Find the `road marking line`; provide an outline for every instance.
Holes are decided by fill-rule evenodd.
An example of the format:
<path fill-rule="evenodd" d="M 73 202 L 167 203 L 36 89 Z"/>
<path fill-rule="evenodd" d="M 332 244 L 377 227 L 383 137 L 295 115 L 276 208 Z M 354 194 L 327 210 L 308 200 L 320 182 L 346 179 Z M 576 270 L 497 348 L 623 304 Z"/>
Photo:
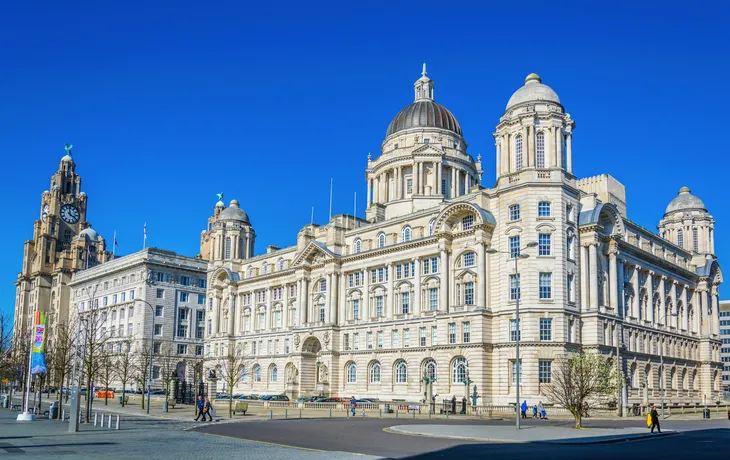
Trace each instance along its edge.
<path fill-rule="evenodd" d="M 329 451 L 311 448 L 295 446 L 277 443 L 244 438 L 236 437 L 232 436 L 213 433 L 199 432 L 205 435 L 222 437 L 226 438 L 239 440 L 258 443 L 275 446 L 296 449 L 311 451 L 316 452 L 329 452 Z"/>

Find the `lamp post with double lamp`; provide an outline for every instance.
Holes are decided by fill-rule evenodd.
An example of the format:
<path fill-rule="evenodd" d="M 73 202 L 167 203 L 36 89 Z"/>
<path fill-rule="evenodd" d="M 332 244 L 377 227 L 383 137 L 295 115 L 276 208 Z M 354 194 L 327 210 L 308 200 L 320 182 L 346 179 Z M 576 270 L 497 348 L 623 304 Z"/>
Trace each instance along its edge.
<path fill-rule="evenodd" d="M 516 249 L 515 251 L 501 251 L 491 248 L 486 250 L 486 254 L 507 254 L 514 259 L 514 268 L 517 282 L 515 299 L 516 307 L 516 323 L 515 339 L 516 345 L 515 368 L 516 407 L 516 429 L 520 430 L 520 373 L 521 369 L 520 360 L 520 350 L 519 346 L 520 340 L 520 327 L 519 306 L 521 293 L 520 292 L 520 284 L 518 268 L 518 260 L 528 258 L 529 254 L 524 254 L 522 251 L 528 248 L 532 248 L 538 246 L 538 242 L 530 242 L 525 247 Z"/>
<path fill-rule="evenodd" d="M 147 404 L 146 413 L 149 414 L 150 412 L 150 397 L 152 377 L 152 367 L 153 352 L 154 342 L 155 320 L 155 308 L 148 302 L 144 300 L 140 299 L 136 299 L 137 302 L 142 302 L 148 306 L 151 310 L 151 333 L 150 338 L 149 361 L 149 367 L 147 385 L 146 384 L 147 392 Z M 142 397 L 144 398 L 144 394 Z"/>
<path fill-rule="evenodd" d="M 665 384 L 664 363 L 663 359 L 664 351 L 664 342 L 663 337 L 659 344 L 660 362 L 660 378 L 661 404 L 661 419 L 664 420 L 665 418 L 664 400 L 665 392 Z M 658 322 L 665 323 L 667 316 L 665 312 L 664 316 L 660 317 Z M 679 313 L 671 313 L 668 315 L 676 317 Z M 666 324 L 663 325 L 666 327 Z"/>

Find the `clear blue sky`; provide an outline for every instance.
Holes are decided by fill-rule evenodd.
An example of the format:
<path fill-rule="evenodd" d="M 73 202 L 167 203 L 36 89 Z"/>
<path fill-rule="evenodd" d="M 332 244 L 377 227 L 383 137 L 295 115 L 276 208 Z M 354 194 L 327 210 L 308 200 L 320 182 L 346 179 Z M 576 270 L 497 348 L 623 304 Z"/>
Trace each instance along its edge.
<path fill-rule="evenodd" d="M 717 249 L 721 264 L 730 259 L 726 229 L 730 219 L 726 188 L 730 163 L 725 109 L 730 108 L 728 2 L 607 2 L 588 8 L 589 2 L 362 2 L 351 8 L 348 2 L 132 2 L 4 2 L 0 9 L 0 127 L 4 181 L 2 240 L 6 248 L 0 269 L 0 309 L 13 310 L 14 281 L 21 266 L 23 241 L 32 238 L 32 222 L 39 217 L 40 194 L 48 188 L 66 142 L 74 144 L 74 157 L 90 202 L 88 219 L 109 241 L 117 230 L 120 254 L 141 250 L 143 222 L 147 221 L 149 244 L 192 256 L 198 253 L 200 235 L 220 191 L 238 200 L 250 216 L 257 234 L 256 250 L 294 244 L 297 231 L 310 220 L 311 206 L 315 206 L 315 222 L 324 223 L 328 216 L 329 179 L 334 176 L 334 213 L 353 212 L 353 192 L 358 192 L 358 215 L 364 216 L 366 155 L 378 152 L 390 119 L 414 98 L 412 88 L 424 60 L 436 84 L 435 99 L 450 109 L 460 121 L 472 155 L 483 154 L 485 187 L 494 184 L 494 142 L 491 135 L 509 97 L 529 72 L 537 72 L 557 93 L 577 123 L 574 139 L 574 172 L 580 177 L 609 172 L 627 186 L 629 218 L 654 230 L 667 204 L 684 184 L 703 200 L 717 221 Z"/>

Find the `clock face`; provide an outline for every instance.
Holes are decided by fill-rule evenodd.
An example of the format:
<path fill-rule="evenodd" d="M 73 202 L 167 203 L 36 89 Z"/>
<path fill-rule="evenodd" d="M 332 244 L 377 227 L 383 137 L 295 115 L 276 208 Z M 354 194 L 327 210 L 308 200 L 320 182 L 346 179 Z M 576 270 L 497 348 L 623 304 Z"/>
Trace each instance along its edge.
<path fill-rule="evenodd" d="M 80 213 L 78 209 L 71 205 L 64 205 L 61 209 L 61 217 L 65 222 L 70 224 L 74 224 L 78 222 L 80 217 Z"/>

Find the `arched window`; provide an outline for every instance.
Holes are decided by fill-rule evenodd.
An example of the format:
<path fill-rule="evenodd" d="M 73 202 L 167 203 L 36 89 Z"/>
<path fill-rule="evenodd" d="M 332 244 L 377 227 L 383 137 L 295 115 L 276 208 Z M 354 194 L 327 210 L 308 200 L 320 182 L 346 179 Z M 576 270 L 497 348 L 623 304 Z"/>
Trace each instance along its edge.
<path fill-rule="evenodd" d="M 453 361 L 452 368 L 452 384 L 459 384 L 463 383 L 466 379 L 466 375 L 467 363 L 466 359 L 462 357 L 458 357 Z"/>
<path fill-rule="evenodd" d="M 280 271 L 284 270 L 284 262 L 283 258 L 279 258 L 277 262 L 277 270 Z"/>
<path fill-rule="evenodd" d="M 519 171 L 523 166 L 523 143 L 521 135 L 517 135 L 515 139 L 515 169 Z"/>
<path fill-rule="evenodd" d="M 544 132 L 538 132 L 536 138 L 536 168 L 545 168 L 545 151 Z"/>
<path fill-rule="evenodd" d="M 437 373 L 437 366 L 435 361 L 434 360 L 430 360 L 425 363 L 424 368 L 424 376 L 432 379 L 436 379 Z"/>
<path fill-rule="evenodd" d="M 693 250 L 696 252 L 698 252 L 699 248 L 698 239 L 698 230 L 696 227 L 692 229 L 693 246 Z"/>
<path fill-rule="evenodd" d="M 268 272 L 268 264 L 267 262 L 263 262 L 262 267 L 262 273 L 265 274 Z"/>
<path fill-rule="evenodd" d="M 319 318 L 320 322 L 325 322 L 326 316 L 326 309 L 324 299 L 320 299 L 319 310 Z"/>
<path fill-rule="evenodd" d="M 349 384 L 356 383 L 357 381 L 357 365 L 354 363 L 349 363 L 347 367 L 347 383 Z"/>
<path fill-rule="evenodd" d="M 259 365 L 255 365 L 254 368 L 254 381 L 257 382 L 261 382 L 261 369 Z"/>
<path fill-rule="evenodd" d="M 226 237 L 225 240 L 225 259 L 227 259 L 227 260 L 231 258 L 231 239 L 230 237 Z"/>
<path fill-rule="evenodd" d="M 465 268 L 467 267 L 471 267 L 475 265 L 475 253 L 473 252 L 468 252 L 462 255 L 462 262 L 461 267 Z"/>
<path fill-rule="evenodd" d="M 428 228 L 428 235 L 432 237 L 433 233 L 435 222 L 435 218 L 429 221 Z"/>
<path fill-rule="evenodd" d="M 250 265 L 247 269 L 247 273 L 246 276 L 247 278 L 251 278 L 253 275 L 253 269 Z"/>
<path fill-rule="evenodd" d="M 276 366 L 273 366 L 270 370 L 270 382 L 272 383 L 276 383 L 278 379 L 278 370 Z"/>
<path fill-rule="evenodd" d="M 411 230 L 410 226 L 404 226 L 402 230 L 402 242 L 409 242 L 411 239 Z"/>
<path fill-rule="evenodd" d="M 684 230 L 680 229 L 677 232 L 677 244 L 680 248 L 684 248 L 684 244 L 683 231 Z"/>
<path fill-rule="evenodd" d="M 381 365 L 377 362 L 376 362 L 371 365 L 370 372 L 370 383 L 373 384 L 377 384 L 381 383 Z"/>
<path fill-rule="evenodd" d="M 247 382 L 248 380 L 248 376 L 246 366 L 242 367 L 240 374 L 240 381 L 243 382 Z"/>
<path fill-rule="evenodd" d="M 385 238 L 385 233 L 382 232 L 377 235 L 377 244 L 378 248 L 382 248 L 385 246 L 386 236 Z"/>
<path fill-rule="evenodd" d="M 574 236 L 572 233 L 568 233 L 566 240 L 567 259 L 572 260 L 574 259 Z"/>
<path fill-rule="evenodd" d="M 395 369 L 395 383 L 407 383 L 407 365 L 405 361 L 401 360 L 396 364 Z"/>
<path fill-rule="evenodd" d="M 360 238 L 357 238 L 354 242 L 354 253 L 360 253 L 361 251 L 362 242 Z"/>

